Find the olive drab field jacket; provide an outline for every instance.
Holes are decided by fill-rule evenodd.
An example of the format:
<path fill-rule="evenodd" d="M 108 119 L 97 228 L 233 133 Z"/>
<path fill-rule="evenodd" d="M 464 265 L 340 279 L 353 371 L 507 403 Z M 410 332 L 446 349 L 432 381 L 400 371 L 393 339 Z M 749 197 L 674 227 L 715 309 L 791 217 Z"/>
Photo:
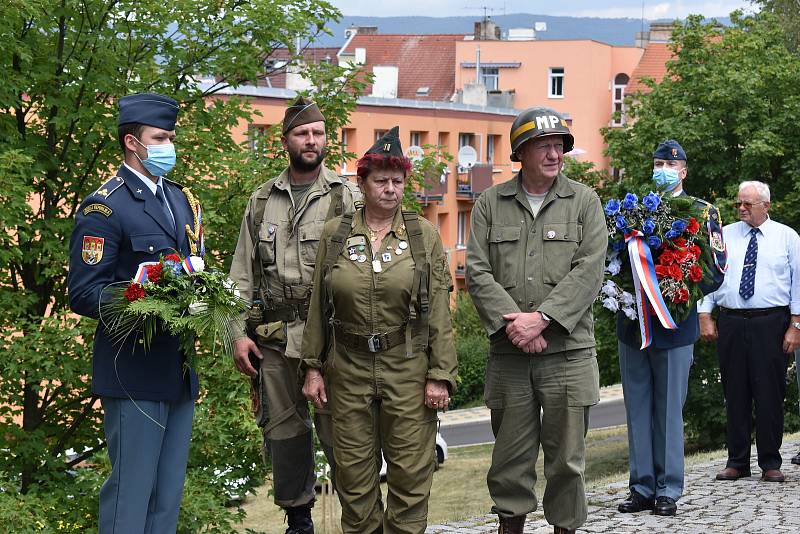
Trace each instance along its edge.
<path fill-rule="evenodd" d="M 546 196 L 536 218 L 531 212 L 519 172 L 513 179 L 486 190 L 477 200 L 472 212 L 470 237 L 467 249 L 466 276 L 467 286 L 488 334 L 492 353 L 523 353 L 506 337 L 504 313 L 540 311 L 553 320 L 543 333 L 548 345 L 545 354 L 595 346 L 593 327 L 592 304 L 599 291 L 603 279 L 608 235 L 601 203 L 593 189 L 559 174 Z"/>

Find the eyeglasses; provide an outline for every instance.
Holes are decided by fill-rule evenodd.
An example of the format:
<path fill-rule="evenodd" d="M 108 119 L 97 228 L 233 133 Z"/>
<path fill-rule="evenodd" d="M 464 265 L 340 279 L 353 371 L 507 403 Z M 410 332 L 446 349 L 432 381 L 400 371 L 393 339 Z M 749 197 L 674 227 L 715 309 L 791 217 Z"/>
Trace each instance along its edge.
<path fill-rule="evenodd" d="M 764 201 L 751 202 L 735 201 L 734 203 L 734 207 L 738 209 L 738 208 L 743 207 L 748 210 L 750 210 L 754 205 L 763 204 L 764 204 Z"/>

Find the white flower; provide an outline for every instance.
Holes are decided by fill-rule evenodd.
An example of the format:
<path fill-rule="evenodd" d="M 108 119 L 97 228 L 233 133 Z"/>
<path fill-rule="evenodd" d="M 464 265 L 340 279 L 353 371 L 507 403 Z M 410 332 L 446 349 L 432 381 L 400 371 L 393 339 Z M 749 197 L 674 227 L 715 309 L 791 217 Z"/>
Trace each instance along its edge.
<path fill-rule="evenodd" d="M 633 308 L 627 307 L 625 307 L 621 309 L 626 316 L 626 317 L 631 320 L 635 320 L 637 317 L 637 313 Z"/>
<path fill-rule="evenodd" d="M 603 307 L 611 311 L 612 312 L 616 312 L 619 308 L 619 303 L 615 298 L 611 297 L 606 297 L 608 298 L 603 299 L 602 304 L 603 302 Z"/>
<path fill-rule="evenodd" d="M 635 302 L 635 300 L 632 294 L 628 292 L 624 291 L 623 290 L 620 300 L 623 306 L 627 307 L 631 307 Z"/>
<path fill-rule="evenodd" d="M 608 297 L 616 297 L 617 293 L 618 293 L 616 284 L 613 281 L 609 280 L 601 287 L 601 294 L 602 294 Z"/>
<path fill-rule="evenodd" d="M 622 262 L 617 258 L 613 258 L 609 263 L 605 270 L 613 276 L 618 274 L 621 270 Z"/>
<path fill-rule="evenodd" d="M 184 264 L 184 270 L 189 274 L 200 272 L 204 271 L 205 265 L 204 260 L 198 256 L 189 256 Z M 186 265 L 187 262 L 189 266 Z"/>
<path fill-rule="evenodd" d="M 234 295 L 236 298 L 240 298 L 241 295 L 239 290 L 235 286 L 234 282 L 230 278 L 226 278 L 223 282 L 223 287 Z"/>
<path fill-rule="evenodd" d="M 196 301 L 191 303 L 188 307 L 188 311 L 190 315 L 196 315 L 203 312 L 207 311 L 208 307 L 208 303 L 201 301 Z"/>

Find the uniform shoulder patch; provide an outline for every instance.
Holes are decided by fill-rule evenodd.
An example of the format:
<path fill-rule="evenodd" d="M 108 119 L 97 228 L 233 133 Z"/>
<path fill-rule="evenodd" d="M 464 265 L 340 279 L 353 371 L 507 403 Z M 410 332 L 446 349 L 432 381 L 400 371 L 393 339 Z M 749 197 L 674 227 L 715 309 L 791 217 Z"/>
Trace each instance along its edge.
<path fill-rule="evenodd" d="M 83 237 L 81 255 L 83 261 L 88 265 L 96 265 L 102 260 L 104 247 L 104 238 L 96 236 L 84 235 Z"/>
<path fill-rule="evenodd" d="M 91 203 L 85 207 L 82 211 L 84 216 L 88 215 L 94 212 L 99 213 L 105 216 L 105 217 L 109 217 L 113 212 L 111 208 L 103 204 L 99 203 Z"/>
<path fill-rule="evenodd" d="M 102 185 L 94 194 L 102 197 L 107 198 L 115 191 L 124 184 L 124 180 L 120 176 L 115 176 Z"/>

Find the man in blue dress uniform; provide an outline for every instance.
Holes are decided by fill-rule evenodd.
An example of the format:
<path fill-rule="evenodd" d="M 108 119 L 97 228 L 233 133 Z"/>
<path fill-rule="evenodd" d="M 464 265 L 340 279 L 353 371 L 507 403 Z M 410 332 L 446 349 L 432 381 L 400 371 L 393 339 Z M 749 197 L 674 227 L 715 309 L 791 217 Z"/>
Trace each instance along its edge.
<path fill-rule="evenodd" d="M 651 510 L 657 515 L 674 516 L 677 510 L 676 502 L 682 494 L 684 479 L 684 444 L 682 411 L 687 392 L 689 372 L 693 361 L 693 347 L 699 338 L 699 326 L 696 308 L 692 307 L 690 315 L 673 330 L 666 329 L 656 320 L 652 320 L 652 344 L 641 351 L 639 324 L 619 313 L 617 323 L 620 366 L 628 429 L 630 476 L 629 481 L 630 495 L 618 506 L 619 512 L 630 513 Z M 654 165 L 653 179 L 666 196 L 686 196 L 682 186 L 688 172 L 685 153 L 680 144 L 672 139 L 659 144 L 653 155 Z M 705 280 L 701 286 L 704 294 L 714 291 L 722 283 L 726 259 L 719 214 L 714 206 L 700 199 L 695 199 L 703 211 L 702 220 L 698 221 L 707 235 L 714 258 L 707 258 L 712 266 L 713 280 Z"/>
<path fill-rule="evenodd" d="M 194 371 L 185 367 L 186 356 L 181 350 L 178 338 L 162 333 L 156 335 L 147 352 L 139 337 L 131 336 L 120 343 L 114 342 L 100 315 L 100 304 L 108 298 L 110 285 L 130 282 L 141 262 L 158 261 L 160 256 L 176 251 L 187 256 L 190 250 L 184 225 L 193 225 L 193 213 L 180 185 L 162 178 L 175 164 L 175 124 L 179 107 L 173 99 L 157 94 L 135 94 L 119 99 L 118 137 L 125 158 L 117 174 L 86 198 L 79 208 L 70 241 L 69 296 L 72 311 L 99 320 L 93 350 L 92 392 L 101 398 L 104 414 L 104 426 L 112 472 L 100 490 L 99 533 L 175 533 L 188 456 L 194 406 L 198 393 L 198 382 Z"/>

